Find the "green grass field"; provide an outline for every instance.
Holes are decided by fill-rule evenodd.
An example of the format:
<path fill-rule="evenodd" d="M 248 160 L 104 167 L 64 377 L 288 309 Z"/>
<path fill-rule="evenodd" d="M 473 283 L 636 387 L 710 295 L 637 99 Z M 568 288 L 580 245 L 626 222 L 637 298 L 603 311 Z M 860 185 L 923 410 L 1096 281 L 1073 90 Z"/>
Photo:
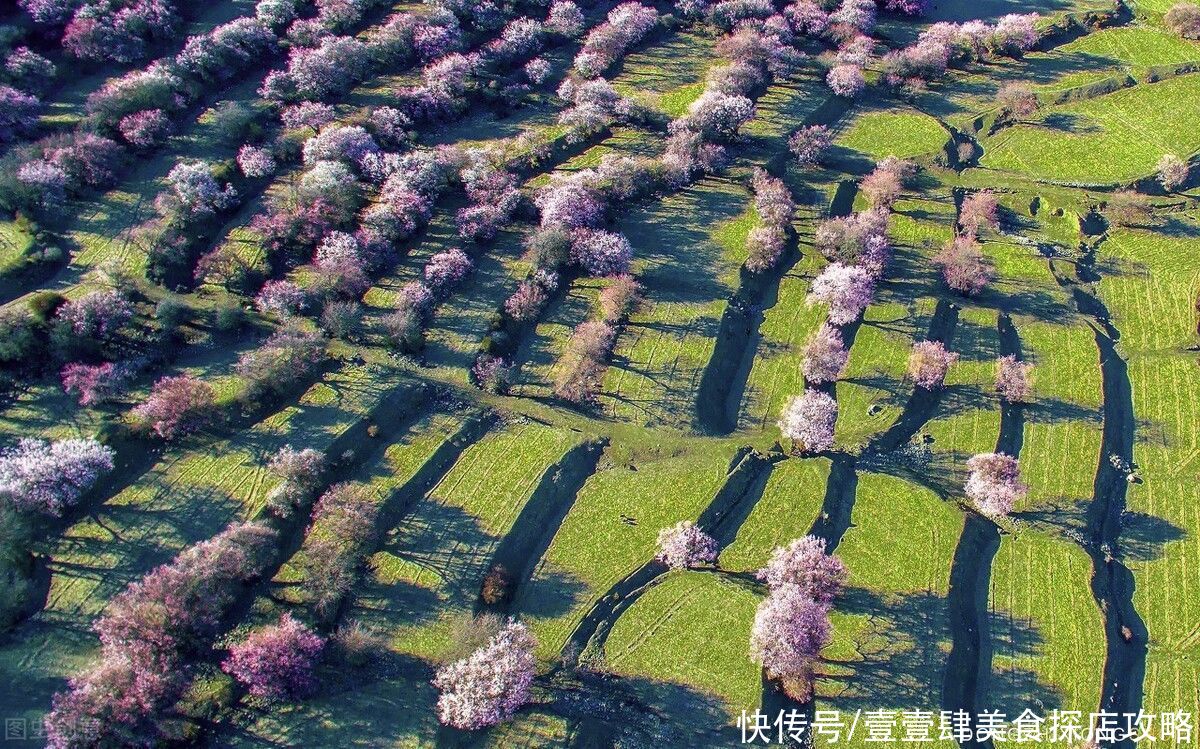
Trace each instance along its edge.
<path fill-rule="evenodd" d="M 1127 694 L 1129 709 L 1194 711 L 1200 700 L 1200 545 L 1200 384 L 1197 375 L 1200 226 L 1195 175 L 1169 193 L 1151 179 L 1162 155 L 1197 156 L 1200 45 L 1165 28 L 1169 0 L 1132 0 L 1129 14 L 1085 20 L 1112 7 L 1102 0 L 939 0 L 921 20 L 881 11 L 866 91 L 855 100 L 834 96 L 824 80 L 837 48 L 829 37 L 797 36 L 795 68 L 749 89 L 756 115 L 723 143 L 725 163 L 716 173 L 609 205 L 606 228 L 626 235 L 642 299 L 618 332 L 595 402 L 573 406 L 553 394 L 562 356 L 575 328 L 599 317 L 601 293 L 612 281 L 565 269 L 561 288 L 511 345 L 512 385 L 495 392 L 475 387 L 471 369 L 511 295 L 534 267 L 524 248 L 542 218 L 532 198 L 556 179 L 588 177 L 607 155 L 661 159 L 681 119 L 736 55 L 764 54 L 746 32 L 735 45 L 709 20 L 677 9 L 603 75 L 638 111 L 585 142 L 569 142 L 557 91 L 583 41 L 555 36 L 544 53 L 551 77 L 530 87 L 527 73 L 486 68 L 462 112 L 414 125 L 406 150 L 437 148 L 452 172 L 425 225 L 371 272 L 361 331 L 327 339 L 329 360 L 300 387 L 266 404 L 245 403 L 237 362 L 282 324 L 245 293 L 204 283 L 167 290 L 146 278 L 147 256 L 137 239 L 173 166 L 183 159 L 230 160 L 242 145 L 217 133 L 216 107 L 245 103 L 279 136 L 277 109 L 258 89 L 286 53 L 204 93 L 164 146 L 132 161 L 110 189 L 70 200 L 59 217 L 41 216 L 37 226 L 70 251 L 63 266 L 24 267 L 41 247 L 12 210 L 0 217 L 0 264 L 7 315 L 25 314 L 32 294 L 49 289 L 74 299 L 113 283 L 130 286 L 136 314 L 114 345 L 65 358 L 43 322 L 31 327 L 45 354 L 35 365 L 8 360 L 17 332 L 0 342 L 0 450 L 23 438 L 98 437 L 119 447 L 117 470 L 62 519 L 38 524 L 33 541 L 0 570 L 33 582 L 33 594 L 12 630 L 0 633 L 0 716 L 38 724 L 69 679 L 95 663 L 101 647 L 92 625 L 121 590 L 236 520 L 262 517 L 278 480 L 265 466 L 283 445 L 321 450 L 332 464 L 321 483 L 355 482 L 381 511 L 338 610 L 318 618 L 303 587 L 314 553 L 301 515 L 279 541 L 277 565 L 237 591 L 236 603 L 189 658 L 187 697 L 163 711 L 186 715 L 194 745 L 253 747 L 593 748 L 738 745 L 738 717 L 765 708 L 940 713 L 969 698 L 977 710 L 1092 713 Z M 855 184 L 887 155 L 914 160 L 920 169 L 892 207 L 888 235 L 894 257 L 861 320 L 844 328 L 850 356 L 844 376 L 824 388 L 839 404 L 832 449 L 796 455 L 777 423 L 785 403 L 805 390 L 801 350 L 829 313 L 806 298 L 827 262 L 814 244 L 820 222 L 869 205 Z M 815 662 L 812 704 L 789 703 L 750 655 L 750 635 L 767 587 L 755 577 L 776 548 L 812 532 L 826 540 L 850 572 L 846 590 L 831 603 L 832 640 Z M 531 702 L 497 727 L 463 732 L 438 724 L 435 670 L 469 653 L 483 613 L 521 620 L 537 641 Z M 356 625 L 369 635 L 363 664 L 330 646 L 311 695 L 272 704 L 246 694 L 219 667 L 227 645 L 287 611 L 326 635 Z M 914 41 L 930 24 L 1033 12 L 1064 29 L 1023 55 L 962 62 L 926 85 L 892 88 L 881 82 L 879 56 Z M 221 417 L 190 437 L 165 444 L 125 433 L 157 378 L 186 373 L 213 385 Z M 422 350 L 412 355 L 391 347 L 378 327 L 435 254 L 461 246 L 476 268 L 428 310 Z M 990 283 L 971 298 L 949 290 L 932 258 L 959 232 L 963 198 L 985 188 L 999 197 L 999 225 L 979 234 Z M 461 239 L 454 214 L 467 205 L 463 168 L 513 167 L 524 202 L 492 242 Z M 797 206 L 781 264 L 757 277 L 744 268 L 750 233 L 761 225 L 749 179 L 759 166 L 783 180 Z M 244 261 L 263 269 L 268 255 L 250 219 L 293 188 L 302 170 L 298 154 L 221 219 L 208 248 L 227 242 Z M 1028 492 L 1005 519 L 980 516 L 964 495 L 968 459 L 1001 449 L 1015 453 Z M 362 124 L 423 80 L 420 61 L 376 66 L 361 84 L 329 98 L 339 124 Z M 131 66 L 78 65 L 55 50 L 63 84 L 47 93 L 42 123 L 60 129 L 81 122 L 89 94 Z M 140 374 L 108 402 L 83 407 L 61 387 L 62 366 L 152 353 Z M 720 539 L 716 561 L 674 571 L 657 562 L 659 532 L 686 519 Z M 959 356 L 940 389 L 918 390 L 906 366 L 913 344 L 935 335 Z M 996 357 L 1013 350 L 1034 366 L 1032 397 L 1024 405 L 1003 404 L 995 388 Z M 812 124 L 828 125 L 835 143 L 819 166 L 801 166 L 788 154 L 787 137 Z M 997 122 L 996 92 L 1011 81 L 1033 87 L 1037 110 L 1013 123 Z M 371 40 L 391 12 L 438 13 L 437 6 L 407 1 L 377 6 L 347 33 Z M 192 15 L 188 34 L 255 12 L 247 0 L 225 0 Z M 1123 227 L 1106 207 L 1116 186 L 1143 190 L 1147 215 Z M 170 293 L 187 304 L 188 317 L 172 340 L 155 305 Z M 312 280 L 308 256 L 279 259 L 271 277 Z M 496 31 L 465 20 L 464 52 L 489 48 Z M 231 303 L 245 314 L 241 327 L 221 330 L 214 312 Z M 485 595 L 485 578 L 501 562 L 506 574 L 498 601 Z M 953 741 L 930 739 L 885 744 L 952 749 Z M 863 730 L 840 745 L 875 746 Z M 590 29 L 611 7 L 585 9 Z M 316 303 L 297 322 L 315 330 Z"/>

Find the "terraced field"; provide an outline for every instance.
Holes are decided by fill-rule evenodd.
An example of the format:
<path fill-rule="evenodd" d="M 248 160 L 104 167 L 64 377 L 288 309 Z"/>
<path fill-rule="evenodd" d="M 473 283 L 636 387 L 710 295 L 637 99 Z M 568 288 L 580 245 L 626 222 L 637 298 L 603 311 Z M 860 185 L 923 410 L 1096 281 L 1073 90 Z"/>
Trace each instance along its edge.
<path fill-rule="evenodd" d="M 914 710 L 932 723 L 930 736 L 897 721 L 890 745 L 941 747 L 1022 744 L 938 732 L 955 713 L 1010 729 L 1022 713 L 1078 712 L 1084 735 L 1029 743 L 1082 747 L 1098 713 L 1200 713 L 1200 332 L 1199 42 L 1168 27 L 1169 0 L 939 0 L 917 17 L 874 3 L 539 3 L 226 1 L 169 4 L 180 16 L 170 30 L 123 29 L 138 53 L 72 51 L 88 30 L 34 19 L 21 3 L 0 9 L 1 94 L 19 111 L 24 84 L 40 90 L 32 122 L 0 112 L 0 709 L 12 746 L 600 747 L 745 745 L 755 717 L 778 744 L 776 715 L 844 721 L 843 734 L 791 745 L 878 745 L 873 731 Z M 827 601 L 805 590 L 820 624 L 792 612 L 785 626 L 810 626 L 801 666 L 784 673 L 760 657 L 765 618 L 791 588 L 760 574 L 778 548 L 812 535 L 846 567 L 845 587 Z M 295 620 L 321 647 L 281 695 L 231 665 L 239 648 Z M 90 477 L 28 479 L 27 440 L 85 440 L 112 460 Z M 523 669 L 519 688 L 499 676 L 463 700 L 521 699 L 482 718 L 457 715 L 446 674 L 483 652 L 474 668 Z M 944 72 L 896 67 L 935 23 L 997 25 L 975 47 L 959 25 Z M 980 455 L 1006 454 L 1021 483 L 1011 507 L 993 512 L 969 489 Z M 822 291 L 841 265 L 870 277 L 866 295 L 845 322 Z M 244 522 L 271 534 L 261 559 L 229 547 L 201 565 L 193 557 Z M 831 226 L 881 219 L 879 265 L 860 236 L 852 253 L 830 238 Z M 947 256 L 964 244 L 987 276 L 968 293 L 952 288 Z M 1029 394 L 1009 399 L 997 383 L 998 359 L 1011 356 L 1032 365 Z M 833 330 L 845 346 L 845 365 L 822 381 L 809 343 Z M 955 355 L 930 385 L 909 357 L 933 342 Z M 837 404 L 824 423 L 810 412 L 799 434 L 787 415 L 800 395 Z M 697 556 L 676 564 L 665 529 L 700 531 Z M 1027 43 L 998 42 L 1007 15 L 1037 12 Z M 171 120 L 159 136 L 139 142 L 129 114 Z M 23 65 L 23 46 L 57 70 L 37 88 Z M 862 91 L 836 91 L 835 65 L 864 74 Z M 971 226 L 980 195 L 996 199 L 993 213 Z M 528 637 L 495 650 L 507 621 Z M 1100 735 L 1090 746 L 1134 747 L 1133 739 Z M 62 508 L 38 508 L 47 490 L 69 497 Z M 192 388 L 182 404 L 164 395 L 171 382 Z M 805 133 L 829 141 L 802 159 Z M 311 474 L 281 466 L 286 456 L 311 462 Z"/>

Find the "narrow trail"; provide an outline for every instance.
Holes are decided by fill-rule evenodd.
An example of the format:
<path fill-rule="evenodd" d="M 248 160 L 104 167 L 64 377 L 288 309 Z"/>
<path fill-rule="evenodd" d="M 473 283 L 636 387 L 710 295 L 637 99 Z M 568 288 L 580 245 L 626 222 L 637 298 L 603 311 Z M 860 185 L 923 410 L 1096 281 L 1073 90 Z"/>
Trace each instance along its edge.
<path fill-rule="evenodd" d="M 985 707 L 992 667 L 993 648 L 990 627 L 989 595 L 993 560 L 1000 547 L 1000 533 L 996 524 L 972 511 L 964 516 L 964 523 L 952 562 L 947 603 L 952 642 L 943 679 L 942 706 L 944 710 L 965 712 L 972 716 L 980 715 Z M 1023 441 L 1024 417 L 1022 405 L 1002 401 L 1000 429 L 995 450 L 1018 458 Z M 997 325 L 1000 355 L 1021 355 L 1021 341 L 1009 315 L 1001 312 Z M 992 747 L 993 742 L 986 740 L 963 745 Z"/>
<path fill-rule="evenodd" d="M 1101 449 L 1093 486 L 1093 498 L 1087 510 L 1087 541 L 1085 549 L 1092 561 L 1091 588 L 1105 625 L 1106 653 L 1099 709 L 1119 713 L 1137 713 L 1142 706 L 1149 632 L 1133 604 L 1136 580 L 1121 559 L 1120 537 L 1128 487 L 1127 472 L 1120 466 L 1132 466 L 1136 423 L 1126 362 L 1117 351 L 1120 333 L 1113 323 L 1107 308 L 1089 285 L 1098 283 L 1102 277 L 1096 269 L 1096 255 L 1106 237 L 1102 235 L 1093 242 L 1085 245 L 1083 255 L 1074 265 L 1074 277 L 1067 274 L 1052 259 L 1049 264 L 1056 281 L 1071 294 L 1079 313 L 1090 317 L 1102 376 L 1103 422 Z M 1132 749 L 1134 742 L 1126 740 L 1103 745 Z"/>

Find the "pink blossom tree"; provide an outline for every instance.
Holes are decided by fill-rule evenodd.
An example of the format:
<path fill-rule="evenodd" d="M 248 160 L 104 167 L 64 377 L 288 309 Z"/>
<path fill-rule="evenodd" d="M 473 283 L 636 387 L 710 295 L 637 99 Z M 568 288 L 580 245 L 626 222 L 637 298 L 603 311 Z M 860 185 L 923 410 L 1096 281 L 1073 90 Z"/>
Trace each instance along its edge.
<path fill-rule="evenodd" d="M 283 480 L 268 494 L 267 501 L 269 506 L 284 514 L 290 513 L 296 506 L 309 499 L 320 483 L 320 479 L 326 468 L 326 459 L 322 453 L 312 448 L 298 450 L 286 444 L 272 457 L 267 466 L 268 470 Z"/>
<path fill-rule="evenodd" d="M 832 447 L 834 442 L 834 435 L 838 412 L 837 402 L 828 394 L 812 389 L 806 389 L 803 395 L 791 398 L 786 405 L 778 424 L 784 437 L 792 440 L 794 452 L 805 453 L 820 453 Z"/>
<path fill-rule="evenodd" d="M 467 730 L 477 730 L 504 722 L 529 701 L 536 668 L 534 652 L 536 642 L 524 624 L 511 620 L 484 645 L 465 658 L 440 668 L 433 682 L 441 693 L 437 705 L 438 718 L 444 724 Z"/>
<path fill-rule="evenodd" d="M 788 142 L 788 147 L 798 164 L 805 167 L 814 166 L 820 163 L 823 156 L 832 145 L 833 137 L 828 128 L 823 125 L 813 125 L 800 128 L 790 136 Z"/>
<path fill-rule="evenodd" d="M 848 578 L 848 572 L 842 561 L 835 556 L 826 553 L 826 543 L 824 539 L 806 535 L 789 543 L 786 547 L 775 547 L 766 566 L 758 571 L 756 575 L 759 580 L 766 582 L 772 591 L 788 586 L 795 586 L 805 595 L 819 603 L 828 604 L 841 594 Z"/>
<path fill-rule="evenodd" d="M 275 172 L 277 165 L 274 156 L 269 149 L 247 144 L 241 147 L 237 155 L 237 163 L 244 176 L 253 179 L 269 176 Z"/>
<path fill-rule="evenodd" d="M 91 406 L 102 402 L 118 393 L 132 377 L 134 373 L 134 367 L 109 362 L 93 365 L 80 362 L 66 364 L 60 374 L 64 391 L 78 395 L 80 405 Z"/>
<path fill-rule="evenodd" d="M 1002 85 L 996 95 L 996 102 L 1000 107 L 1002 115 L 1009 118 L 1016 119 L 1027 117 L 1035 112 L 1038 107 L 1038 101 L 1034 92 L 1028 84 L 1014 81 Z"/>
<path fill-rule="evenodd" d="M 435 294 L 443 294 L 456 285 L 472 270 L 474 264 L 469 256 L 459 248 L 452 248 L 433 255 L 427 263 L 424 269 L 424 276 L 426 284 Z"/>
<path fill-rule="evenodd" d="M 967 234 L 976 237 L 985 226 L 995 230 L 999 229 L 999 202 L 995 193 L 990 190 L 983 190 L 972 193 L 963 200 L 959 214 L 959 223 Z"/>
<path fill-rule="evenodd" d="M 870 303 L 873 295 L 875 282 L 870 272 L 860 267 L 836 262 L 829 265 L 813 280 L 808 297 L 808 304 L 824 303 L 829 306 L 829 322 L 835 325 L 848 324 L 858 318 Z"/>
<path fill-rule="evenodd" d="M 1190 2 L 1179 2 L 1172 6 L 1167 12 L 1164 18 L 1165 25 L 1173 32 L 1184 38 L 1191 39 L 1200 39 L 1200 7 Z"/>
<path fill-rule="evenodd" d="M 1020 479 L 1019 465 L 1016 459 L 1003 453 L 986 453 L 976 455 L 968 460 L 967 465 L 970 472 L 964 490 L 967 497 L 972 500 L 979 511 L 990 517 L 1002 517 L 1008 515 L 1019 501 L 1024 498 L 1028 490 Z"/>
<path fill-rule="evenodd" d="M 865 89 L 866 83 L 862 68 L 852 64 L 839 64 L 830 69 L 826 77 L 827 83 L 830 89 L 835 95 L 846 98 L 855 98 Z"/>
<path fill-rule="evenodd" d="M 215 407 L 215 392 L 211 386 L 190 375 L 165 376 L 156 382 L 146 400 L 132 410 L 131 414 L 135 423 L 142 429 L 152 431 L 163 439 L 170 440 L 196 430 L 209 418 Z"/>
<path fill-rule="evenodd" d="M 947 350 L 941 341 L 922 341 L 914 344 L 908 360 L 908 374 L 919 389 L 932 390 L 942 387 L 950 366 L 960 358 L 958 354 Z"/>
<path fill-rule="evenodd" d="M 996 365 L 995 380 L 995 388 L 1002 399 L 1010 403 L 1020 403 L 1028 401 L 1032 393 L 1032 380 L 1033 364 L 1021 361 L 1014 355 L 1007 355 L 998 358 Z"/>
<path fill-rule="evenodd" d="M 222 668 L 247 687 L 251 695 L 265 700 L 274 701 L 307 696 L 314 687 L 313 668 L 325 645 L 325 640 L 285 612 L 276 624 L 259 628 L 251 632 L 244 640 L 229 647 L 229 656 L 222 662 Z"/>
<path fill-rule="evenodd" d="M 750 639 L 750 657 L 765 668 L 769 676 L 782 681 L 785 692 L 794 699 L 806 700 L 811 697 L 814 668 L 822 650 L 831 640 L 831 627 L 828 606 L 814 600 L 795 585 L 784 585 L 769 594 L 758 606 Z"/>
<path fill-rule="evenodd" d="M 77 503 L 81 495 L 89 489 L 104 475 L 113 470 L 113 449 L 89 439 L 69 439 L 52 443 L 32 438 L 21 438 L 15 446 L 0 452 L 0 498 L 18 509 L 60 517 L 63 511 Z"/>
<path fill-rule="evenodd" d="M 657 559 L 673 569 L 684 569 L 715 561 L 717 554 L 717 544 L 715 540 L 692 522 L 685 520 L 659 531 L 657 542 L 658 546 Z"/>
<path fill-rule="evenodd" d="M 990 266 L 982 252 L 979 242 L 972 236 L 963 234 L 956 237 L 945 245 L 941 251 L 933 258 L 933 262 L 941 271 L 946 284 L 952 289 L 967 296 L 976 296 L 986 287 L 991 275 Z"/>
<path fill-rule="evenodd" d="M 622 234 L 600 230 L 581 230 L 573 233 L 570 255 L 573 262 L 585 270 L 589 275 L 596 276 L 618 275 L 628 272 L 633 252 L 632 247 L 626 237 Z"/>
<path fill-rule="evenodd" d="M 832 326 L 824 324 L 814 334 L 806 344 L 802 352 L 802 362 L 801 366 L 806 382 L 810 384 L 818 384 L 835 381 L 844 373 L 849 357 L 849 352 L 845 346 L 840 332 Z"/>
<path fill-rule="evenodd" d="M 1157 179 L 1166 191 L 1172 192 L 1183 185 L 1187 180 L 1189 173 L 1188 164 L 1176 155 L 1167 153 L 1157 163 Z"/>

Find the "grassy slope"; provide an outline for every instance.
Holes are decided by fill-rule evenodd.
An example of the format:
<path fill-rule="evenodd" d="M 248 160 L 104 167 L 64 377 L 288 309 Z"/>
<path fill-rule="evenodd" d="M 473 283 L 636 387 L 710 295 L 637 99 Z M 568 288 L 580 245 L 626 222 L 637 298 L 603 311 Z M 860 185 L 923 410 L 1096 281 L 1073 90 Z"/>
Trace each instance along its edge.
<path fill-rule="evenodd" d="M 1195 354 L 1184 350 L 1194 344 L 1192 304 L 1200 278 L 1194 224 L 1178 224 L 1171 237 L 1142 231 L 1114 231 L 1101 250 L 1105 274 L 1099 290 L 1122 334 L 1120 351 L 1127 361 L 1139 434 L 1133 453 L 1144 483 L 1130 486 L 1122 549 L 1126 563 L 1135 573 L 1137 588 L 1134 601 L 1151 634 L 1145 689 L 1147 711 L 1171 710 L 1176 705 L 1191 704 L 1200 693 L 1200 638 L 1194 581 L 1200 562 L 1195 537 L 1200 531 L 1200 496 L 1197 457 L 1200 452 L 1195 425 L 1200 417 L 1200 388 L 1197 384 Z"/>

